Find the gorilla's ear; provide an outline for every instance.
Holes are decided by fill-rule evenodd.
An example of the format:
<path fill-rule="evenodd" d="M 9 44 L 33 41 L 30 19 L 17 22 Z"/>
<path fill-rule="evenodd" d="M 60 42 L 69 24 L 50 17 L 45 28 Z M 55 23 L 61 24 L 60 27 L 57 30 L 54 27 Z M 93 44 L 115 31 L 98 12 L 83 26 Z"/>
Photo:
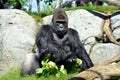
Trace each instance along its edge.
<path fill-rule="evenodd" d="M 52 22 L 55 23 L 58 21 L 66 21 L 64 22 L 68 23 L 68 17 L 64 10 L 63 11 L 60 7 L 60 9 L 56 9 L 55 13 L 53 15 Z"/>

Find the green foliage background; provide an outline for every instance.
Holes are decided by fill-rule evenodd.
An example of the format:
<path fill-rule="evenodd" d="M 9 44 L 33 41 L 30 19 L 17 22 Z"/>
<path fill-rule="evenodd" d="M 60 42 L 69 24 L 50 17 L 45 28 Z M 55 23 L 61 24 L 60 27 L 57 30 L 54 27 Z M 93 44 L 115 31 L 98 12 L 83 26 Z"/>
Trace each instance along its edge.
<path fill-rule="evenodd" d="M 7 3 L 7 4 L 14 5 L 16 4 L 16 0 L 8 0 Z M 22 6 L 26 5 L 26 0 L 19 0 L 22 5 Z"/>

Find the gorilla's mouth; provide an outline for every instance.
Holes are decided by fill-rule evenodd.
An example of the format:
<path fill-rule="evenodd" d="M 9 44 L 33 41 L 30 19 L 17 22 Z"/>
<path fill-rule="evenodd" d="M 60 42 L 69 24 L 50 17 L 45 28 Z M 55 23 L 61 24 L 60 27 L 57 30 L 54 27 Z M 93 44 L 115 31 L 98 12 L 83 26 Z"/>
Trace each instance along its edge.
<path fill-rule="evenodd" d="M 67 32 L 68 31 L 63 30 L 65 31 L 61 30 L 63 31 L 57 31 L 57 35 L 61 40 Z"/>
<path fill-rule="evenodd" d="M 64 27 L 60 27 L 59 30 L 59 31 L 63 31 L 64 29 Z"/>

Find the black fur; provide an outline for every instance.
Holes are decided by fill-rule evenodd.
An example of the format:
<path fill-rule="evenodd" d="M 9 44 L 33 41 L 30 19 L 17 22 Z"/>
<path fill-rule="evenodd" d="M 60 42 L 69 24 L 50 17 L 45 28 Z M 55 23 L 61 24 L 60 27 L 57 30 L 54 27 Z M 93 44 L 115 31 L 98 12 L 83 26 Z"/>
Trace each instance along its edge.
<path fill-rule="evenodd" d="M 59 16 L 64 16 L 62 20 L 61 19 L 62 23 L 64 21 L 66 24 L 67 25 L 68 21 L 66 16 L 67 16 L 65 12 L 61 10 L 58 10 L 59 13 L 57 13 L 57 10 L 53 16 L 53 25 L 51 26 L 49 25 L 43 25 L 37 37 L 36 42 L 39 52 L 39 59 L 41 60 L 49 53 L 50 53 L 52 58 L 50 59 L 56 62 L 58 64 L 64 64 L 66 62 L 71 62 L 75 60 L 76 58 L 80 58 L 82 61 L 83 62 L 80 68 L 82 69 L 80 70 L 84 70 L 89 68 L 93 66 L 93 64 L 86 51 L 84 47 L 79 38 L 78 33 L 76 30 L 69 28 L 68 27 L 68 26 L 63 26 L 65 30 L 60 31 L 62 32 L 56 31 L 55 31 L 57 27 L 59 28 L 58 26 L 54 25 L 59 19 L 60 22 Z M 57 19 L 56 17 L 57 14 Z"/>
<path fill-rule="evenodd" d="M 68 19 L 66 14 L 63 10 L 59 9 L 60 10 L 57 10 L 53 16 L 52 22 L 51 25 L 42 25 L 41 29 L 40 30 L 36 39 L 36 43 L 38 50 L 38 54 L 37 56 L 39 65 L 41 68 L 41 61 L 45 58 L 47 54 L 51 54 L 51 56 L 50 60 L 54 61 L 58 65 L 69 63 L 70 63 L 74 62 L 76 58 L 78 58 L 82 60 L 82 65 L 80 67 L 81 70 L 84 70 L 89 68 L 93 66 L 93 64 L 86 51 L 84 47 L 79 38 L 78 33 L 76 30 L 69 28 L 68 27 Z M 23 70 L 21 72 L 25 70 L 23 68 Z"/>

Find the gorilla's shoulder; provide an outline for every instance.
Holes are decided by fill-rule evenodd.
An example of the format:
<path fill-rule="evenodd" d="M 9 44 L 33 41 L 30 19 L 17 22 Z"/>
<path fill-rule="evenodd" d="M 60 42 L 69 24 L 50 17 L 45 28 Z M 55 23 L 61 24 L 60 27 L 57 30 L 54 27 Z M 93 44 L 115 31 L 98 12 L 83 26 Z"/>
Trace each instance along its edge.
<path fill-rule="evenodd" d="M 68 33 L 71 34 L 78 34 L 78 33 L 75 29 L 69 28 L 68 29 Z"/>
<path fill-rule="evenodd" d="M 42 25 L 41 28 L 41 30 L 45 30 L 46 31 L 50 30 L 50 25 L 45 24 L 47 25 Z"/>

